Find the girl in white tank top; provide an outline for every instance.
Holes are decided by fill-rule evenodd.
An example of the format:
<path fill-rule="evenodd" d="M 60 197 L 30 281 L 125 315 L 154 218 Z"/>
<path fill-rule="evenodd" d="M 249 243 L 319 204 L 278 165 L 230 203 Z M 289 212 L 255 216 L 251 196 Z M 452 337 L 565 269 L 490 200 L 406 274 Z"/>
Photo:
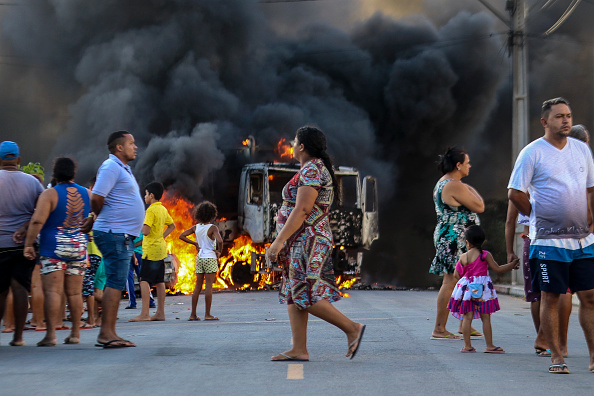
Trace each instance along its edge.
<path fill-rule="evenodd" d="M 209 229 L 214 225 L 212 224 L 195 224 L 195 233 L 196 241 L 199 246 L 198 258 L 217 258 L 216 249 L 216 241 L 208 237 L 208 233 Z"/>
<path fill-rule="evenodd" d="M 179 237 L 182 241 L 194 245 L 199 249 L 196 261 L 196 285 L 192 297 L 192 308 L 189 321 L 194 321 L 201 320 L 196 313 L 196 309 L 200 293 L 205 282 L 205 313 L 204 320 L 219 320 L 216 316 L 211 315 L 212 291 L 212 286 L 216 279 L 218 268 L 218 258 L 222 253 L 223 245 L 223 241 L 217 226 L 212 223 L 216 220 L 217 214 L 216 206 L 206 200 L 195 208 L 194 214 L 197 224 L 189 229 L 181 233 Z M 195 233 L 195 241 L 188 238 L 191 233 Z"/>

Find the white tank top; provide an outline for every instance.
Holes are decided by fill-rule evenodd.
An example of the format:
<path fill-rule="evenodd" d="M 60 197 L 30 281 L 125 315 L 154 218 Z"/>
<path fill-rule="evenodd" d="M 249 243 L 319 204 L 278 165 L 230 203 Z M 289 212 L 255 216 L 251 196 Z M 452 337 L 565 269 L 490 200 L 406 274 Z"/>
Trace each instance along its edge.
<path fill-rule="evenodd" d="M 196 242 L 199 244 L 200 248 L 198 255 L 199 258 L 217 258 L 215 250 L 215 240 L 210 239 L 208 236 L 208 231 L 213 224 L 195 224 L 195 232 Z"/>

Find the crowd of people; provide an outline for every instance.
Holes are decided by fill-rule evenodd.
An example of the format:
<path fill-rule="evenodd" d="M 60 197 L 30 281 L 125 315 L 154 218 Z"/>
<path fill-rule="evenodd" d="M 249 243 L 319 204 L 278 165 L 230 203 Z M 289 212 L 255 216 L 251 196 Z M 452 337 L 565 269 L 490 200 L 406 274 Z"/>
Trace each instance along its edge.
<path fill-rule="evenodd" d="M 109 158 L 102 164 L 88 189 L 75 183 L 76 167 L 74 160 L 68 157 L 55 158 L 53 165 L 52 180 L 47 189 L 43 189 L 43 169 L 39 166 L 20 167 L 20 152 L 17 142 L 5 141 L 0 144 L 0 189 L 7 192 L 0 204 L 0 267 L 2 274 L 0 285 L 0 318 L 4 318 L 6 330 L 13 332 L 12 346 L 24 346 L 23 332 L 27 323 L 46 332 L 45 337 L 36 344 L 41 347 L 57 345 L 56 330 L 64 328 L 65 300 L 67 300 L 71 324 L 70 333 L 64 340 L 64 344 L 78 344 L 80 340 L 81 318 L 84 311 L 82 299 L 86 300 L 88 316 L 82 328 L 101 327 L 96 345 L 106 348 L 133 347 L 134 343 L 117 336 L 116 321 L 119 304 L 132 268 L 140 268 L 138 274 L 143 302 L 141 314 L 130 321 L 164 320 L 166 237 L 174 230 L 175 226 L 165 207 L 159 202 L 165 189 L 161 183 L 153 182 L 145 186 L 145 202 L 141 200 L 139 187 L 128 163 L 136 158 L 136 147 L 133 136 L 125 131 L 117 131 L 108 137 Z M 148 316 L 150 286 L 156 287 L 158 304 L 156 315 Z M 29 294 L 33 295 L 33 290 L 44 293 L 41 305 L 32 301 L 33 315 L 30 321 L 26 322 L 29 306 Z M 143 254 L 132 259 L 135 237 L 140 237 Z M 5 307 L 11 307 L 11 315 L 5 315 Z M 13 298 L 7 305 L 8 292 Z M 7 324 L 9 316 L 13 323 Z"/>
<path fill-rule="evenodd" d="M 468 154 L 459 147 L 450 148 L 440 157 L 439 166 L 443 176 L 436 184 L 433 195 L 438 221 L 434 234 L 436 254 L 429 272 L 443 276 L 443 283 L 438 295 L 436 324 L 431 339 L 454 340 L 462 338 L 446 330 L 448 312 L 461 321 L 460 330 L 465 345 L 460 352 L 468 353 L 477 352 L 470 342 L 472 338 L 484 338 L 486 343 L 485 353 L 505 353 L 504 349 L 493 344 L 490 315 L 500 309 L 495 290 L 487 268 L 499 273 L 519 268 L 519 259 L 515 253 L 514 242 L 517 222 L 524 225 L 523 268 L 526 301 L 531 303 L 532 317 L 537 334 L 534 344 L 536 355 L 551 357 L 548 373 L 565 374 L 571 373 L 564 359 L 568 357 L 567 342 L 568 323 L 572 308 L 572 294 L 576 293 L 580 302 L 579 317 L 589 350 L 590 359 L 589 370 L 594 372 L 594 237 L 593 233 L 594 193 L 594 162 L 589 144 L 589 133 L 583 125 L 574 125 L 569 102 L 561 97 L 543 102 L 540 121 L 544 129 L 544 136 L 530 143 L 520 152 L 512 172 L 508 186 L 509 203 L 505 229 L 508 264 L 498 266 L 491 254 L 482 248 L 485 236 L 481 228 L 478 215 L 484 211 L 484 201 L 475 189 L 460 180 L 468 174 L 470 167 Z M 480 317 L 483 323 L 483 334 L 471 328 L 471 320 Z"/>
<path fill-rule="evenodd" d="M 100 167 L 88 190 L 74 182 L 76 165 L 72 159 L 63 156 L 54 161 L 51 188 L 44 190 L 40 181 L 21 171 L 18 144 L 5 140 L 0 147 L 0 189 L 8 192 L 8 199 L 0 202 L 0 267 L 3 273 L 0 289 L 0 319 L 3 315 L 8 290 L 12 288 L 14 313 L 14 335 L 10 345 L 23 346 L 24 342 L 22 335 L 28 310 L 28 297 L 34 268 L 39 267 L 44 298 L 44 320 L 38 317 L 37 324 L 45 323 L 46 334 L 37 346 L 53 346 L 57 345 L 56 328 L 61 328 L 63 315 L 63 296 L 67 297 L 72 323 L 71 331 L 64 344 L 79 344 L 84 297 L 87 303 L 87 326 L 101 326 L 95 346 L 106 348 L 135 347 L 134 343 L 117 335 L 116 323 L 122 292 L 127 288 L 131 297 L 128 308 L 135 308 L 133 273 L 139 276 L 142 304 L 141 313 L 130 322 L 165 320 L 164 259 L 167 255 L 165 239 L 176 227 L 160 200 L 164 191 L 163 184 L 154 181 L 145 187 L 143 204 L 136 180 L 129 165 L 136 157 L 137 151 L 133 135 L 125 130 L 109 135 L 107 143 L 110 154 Z M 270 358 L 274 361 L 306 361 L 310 357 L 306 345 L 308 316 L 312 314 L 336 326 L 345 333 L 348 347 L 346 355 L 352 359 L 357 354 L 366 326 L 352 321 L 330 303 L 340 299 L 331 259 L 333 245 L 329 214 L 334 198 L 341 196 L 330 158 L 326 152 L 326 138 L 319 128 L 308 126 L 299 129 L 293 142 L 294 156 L 302 168 L 285 187 L 277 225 L 278 236 L 267 251 L 269 259 L 281 262 L 284 272 L 280 294 L 282 302 L 287 302 L 293 337 L 293 348 Z M 223 245 L 219 229 L 213 224 L 217 216 L 216 206 L 208 201 L 195 206 L 196 225 L 180 234 L 180 239 L 197 247 L 196 270 L 197 278 L 189 321 L 200 320 L 196 312 L 199 296 L 205 281 L 205 320 L 219 320 L 211 314 L 212 290 Z M 150 286 L 155 287 L 157 295 L 157 312 L 150 317 Z M 100 303 L 102 310 L 99 318 L 97 308 Z"/>
<path fill-rule="evenodd" d="M 489 270 L 502 273 L 521 267 L 514 248 L 515 223 L 525 224 L 523 260 L 526 299 L 530 304 L 537 335 L 534 346 L 537 355 L 551 357 L 550 373 L 568 374 L 567 328 L 571 311 L 571 294 L 576 293 L 580 303 L 579 316 L 590 354 L 589 370 L 594 371 L 594 244 L 593 225 L 594 203 L 594 164 L 587 130 L 580 124 L 572 128 L 572 115 L 568 100 L 557 98 L 543 102 L 540 120 L 545 134 L 525 147 L 518 156 L 508 184 L 509 205 L 506 225 L 507 263 L 500 266 L 483 246 L 486 238 L 478 216 L 486 209 L 482 196 L 472 187 L 461 180 L 471 172 L 470 155 L 460 147 L 449 148 L 438 162 L 442 175 L 432 193 L 438 220 L 434 235 L 436 254 L 429 271 L 444 278 L 438 294 L 433 340 L 464 340 L 463 353 L 473 353 L 472 339 L 485 338 L 485 353 L 505 353 L 504 348 L 494 345 L 490 315 L 501 309 Z M 99 319 L 90 309 L 98 300 L 102 306 L 101 326 L 96 345 L 105 348 L 135 347 L 134 343 L 117 335 L 116 324 L 121 295 L 137 265 L 143 304 L 141 313 L 130 321 L 165 320 L 164 259 L 166 255 L 165 239 L 176 226 L 160 201 L 164 187 L 155 181 L 144 188 L 144 204 L 129 163 L 136 158 L 137 148 L 131 133 L 118 130 L 108 138 L 109 158 L 100 166 L 91 191 L 74 183 L 75 162 L 63 156 L 54 161 L 52 187 L 44 191 L 38 179 L 19 170 L 20 159 L 18 144 L 6 140 L 0 146 L 0 186 L 6 198 L 0 202 L 0 317 L 4 316 L 8 292 L 11 288 L 15 331 L 10 345 L 21 346 L 33 271 L 39 263 L 44 298 L 46 335 L 37 345 L 56 346 L 55 328 L 60 326 L 63 294 L 67 297 L 73 324 L 65 343 L 79 343 L 83 295 L 87 300 L 90 324 Z M 271 357 L 271 361 L 308 361 L 307 328 L 309 313 L 343 330 L 348 346 L 346 356 L 352 359 L 358 352 L 366 326 L 351 320 L 330 303 L 340 299 L 331 259 L 333 245 L 329 214 L 334 199 L 340 199 L 340 190 L 326 146 L 326 138 L 319 128 L 307 126 L 298 129 L 293 144 L 293 156 L 302 166 L 282 191 L 283 202 L 277 217 L 277 236 L 267 250 L 267 258 L 282 265 L 283 274 L 279 294 L 281 302 L 286 303 L 292 332 L 292 348 Z M 212 288 L 222 248 L 220 232 L 214 224 L 218 211 L 211 202 L 202 202 L 195 210 L 196 225 L 181 233 L 180 239 L 198 248 L 196 263 L 197 282 L 192 301 L 191 321 L 200 320 L 196 312 L 199 295 L 206 280 L 205 320 L 219 320 L 211 314 Z M 457 335 L 445 329 L 449 312 L 460 321 Z M 157 288 L 157 312 L 150 317 L 150 286 Z M 481 318 L 482 333 L 472 327 L 472 320 Z M 142 245 L 142 254 L 133 254 Z M 38 326 L 44 320 L 36 317 Z M 89 270 L 88 282 L 83 279 Z"/>

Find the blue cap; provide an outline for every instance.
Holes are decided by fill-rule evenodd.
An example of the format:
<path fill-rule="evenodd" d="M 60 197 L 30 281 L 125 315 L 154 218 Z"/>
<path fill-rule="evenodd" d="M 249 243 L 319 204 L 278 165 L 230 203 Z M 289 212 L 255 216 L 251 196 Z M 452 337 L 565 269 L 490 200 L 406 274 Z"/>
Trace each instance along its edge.
<path fill-rule="evenodd" d="M 0 158 L 4 160 L 10 160 L 15 159 L 20 156 L 19 155 L 19 149 L 18 145 L 14 142 L 10 141 L 3 141 L 0 145 Z"/>

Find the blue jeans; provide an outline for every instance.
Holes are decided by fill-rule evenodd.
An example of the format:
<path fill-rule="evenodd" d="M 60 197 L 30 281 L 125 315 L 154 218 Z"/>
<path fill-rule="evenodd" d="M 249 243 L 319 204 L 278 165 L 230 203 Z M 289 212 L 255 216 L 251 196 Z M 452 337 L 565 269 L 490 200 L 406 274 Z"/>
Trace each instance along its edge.
<path fill-rule="evenodd" d="M 129 271 L 130 262 L 134 248 L 133 236 L 122 233 L 105 232 L 94 230 L 93 233 L 96 245 L 102 253 L 106 277 L 106 282 L 105 287 L 109 287 L 115 289 L 123 291 L 126 289 L 126 283 Z"/>
<path fill-rule="evenodd" d="M 142 264 L 142 254 L 140 253 L 134 252 L 134 256 L 135 256 L 138 262 L 138 266 L 134 266 L 134 259 L 132 258 L 130 262 L 130 268 L 127 280 L 127 290 L 129 298 L 129 307 L 136 307 L 137 305 L 135 292 L 134 275 L 135 272 L 138 279 Z M 154 306 L 154 300 L 152 294 L 150 294 L 150 306 Z"/>

